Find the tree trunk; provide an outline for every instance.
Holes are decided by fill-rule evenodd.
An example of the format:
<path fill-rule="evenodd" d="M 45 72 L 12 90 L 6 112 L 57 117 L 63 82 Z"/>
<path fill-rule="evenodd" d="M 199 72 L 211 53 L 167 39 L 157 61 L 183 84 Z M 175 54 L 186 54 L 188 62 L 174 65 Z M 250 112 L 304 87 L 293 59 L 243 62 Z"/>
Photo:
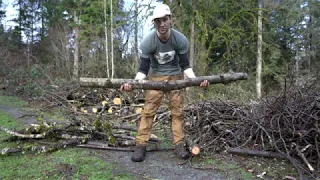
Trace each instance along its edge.
<path fill-rule="evenodd" d="M 199 145 L 195 143 L 190 139 L 188 135 L 185 137 L 185 140 L 188 148 L 191 153 L 191 154 L 195 156 L 200 154 L 200 149 Z"/>
<path fill-rule="evenodd" d="M 114 58 L 113 45 L 114 41 L 113 43 L 113 2 L 114 1 L 110 0 L 110 19 L 111 29 L 110 27 L 111 34 L 110 32 L 111 36 L 111 78 L 115 77 L 114 76 Z"/>
<path fill-rule="evenodd" d="M 73 74 L 73 78 L 74 80 L 78 80 L 79 78 L 79 35 L 80 37 L 79 28 L 79 21 L 78 17 L 76 13 L 76 10 L 74 13 L 74 19 L 76 24 L 75 31 L 75 46 L 74 57 Z"/>
<path fill-rule="evenodd" d="M 106 60 L 107 72 L 107 76 L 105 77 L 109 78 L 110 76 L 109 62 L 109 58 L 108 53 L 109 52 L 108 47 L 108 37 L 107 22 L 107 15 L 106 11 L 107 5 L 105 4 L 107 4 L 106 0 L 104 0 L 104 18 L 105 16 L 104 22 L 105 38 L 105 52 Z"/>
<path fill-rule="evenodd" d="M 134 68 L 136 68 L 138 66 L 139 62 L 138 47 L 138 0 L 135 0 L 135 4 L 134 19 L 134 47 L 135 63 Z"/>
<path fill-rule="evenodd" d="M 262 0 L 258 0 L 258 4 L 259 8 L 258 13 L 258 34 L 257 51 L 257 67 L 256 72 L 257 70 L 256 80 L 256 84 L 257 98 L 261 98 L 261 82 L 262 64 Z"/>
<path fill-rule="evenodd" d="M 194 1 L 196 0 L 192 0 L 192 12 L 191 17 L 190 34 L 190 65 L 193 69 L 193 67 L 195 56 L 194 51 L 195 51 L 194 47 L 195 49 L 194 43 L 195 45 L 195 38 L 194 40 L 195 30 L 194 21 L 195 17 L 194 19 L 195 6 L 195 2 Z"/>
<path fill-rule="evenodd" d="M 125 83 L 130 83 L 133 89 L 158 90 L 167 91 L 173 90 L 180 89 L 192 86 L 199 86 L 204 80 L 208 80 L 210 84 L 216 84 L 221 83 L 226 84 L 234 81 L 241 80 L 247 80 L 247 73 L 228 73 L 226 74 L 207 76 L 198 77 L 191 79 L 181 80 L 165 82 L 159 82 L 147 80 L 143 80 L 123 79 L 119 79 L 97 78 L 80 78 L 80 86 L 84 87 L 111 88 L 118 89 Z"/>

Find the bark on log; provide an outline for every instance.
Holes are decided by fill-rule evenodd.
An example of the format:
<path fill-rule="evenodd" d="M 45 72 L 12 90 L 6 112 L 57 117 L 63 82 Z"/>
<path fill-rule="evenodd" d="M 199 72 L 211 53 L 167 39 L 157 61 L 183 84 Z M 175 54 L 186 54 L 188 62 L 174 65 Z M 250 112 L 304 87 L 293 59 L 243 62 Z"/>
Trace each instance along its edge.
<path fill-rule="evenodd" d="M 234 81 L 241 80 L 246 80 L 248 75 L 245 73 L 228 73 L 224 74 L 208 76 L 204 76 L 198 77 L 191 79 L 181 80 L 166 82 L 159 82 L 147 80 L 139 80 L 141 81 L 130 79 L 119 79 L 97 78 L 88 78 L 80 77 L 80 86 L 85 87 L 107 88 L 111 88 L 118 89 L 125 83 L 131 84 L 133 90 L 134 89 L 157 90 L 168 91 L 172 90 L 181 89 L 192 86 L 199 86 L 204 80 L 208 80 L 210 84 L 218 84 L 220 83 L 227 84 Z"/>

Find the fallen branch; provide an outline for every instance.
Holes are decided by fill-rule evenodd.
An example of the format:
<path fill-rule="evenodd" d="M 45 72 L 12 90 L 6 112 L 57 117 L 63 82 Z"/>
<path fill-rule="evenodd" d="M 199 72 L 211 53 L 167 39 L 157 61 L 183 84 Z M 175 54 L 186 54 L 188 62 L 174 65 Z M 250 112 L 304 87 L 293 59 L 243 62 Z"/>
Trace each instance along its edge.
<path fill-rule="evenodd" d="M 135 147 L 136 146 L 126 147 L 114 147 L 110 146 L 107 144 L 99 144 L 101 145 L 93 144 L 80 144 L 75 146 L 78 146 L 76 147 L 87 148 L 100 149 L 107 150 L 124 151 L 130 152 L 134 151 Z M 173 150 L 173 148 L 163 148 L 155 147 L 151 147 L 149 148 L 148 146 L 147 150 L 148 152 L 157 151 L 166 151 Z"/>
<path fill-rule="evenodd" d="M 124 125 L 113 125 L 112 128 L 115 129 L 120 129 L 132 131 L 137 131 L 137 127 L 130 126 Z"/>
<path fill-rule="evenodd" d="M 131 140 L 135 140 L 135 137 L 122 134 L 113 134 L 113 137 L 122 139 Z M 152 134 L 150 138 L 149 137 L 149 142 L 158 142 L 160 141 L 159 138 Z"/>
<path fill-rule="evenodd" d="M 8 129 L 1 126 L 0 125 L 0 130 L 4 131 L 14 136 L 24 138 L 40 139 L 43 139 L 44 138 L 46 133 L 38 134 L 21 134 Z"/>
<path fill-rule="evenodd" d="M 126 119 L 135 118 L 138 116 L 140 116 L 140 114 L 132 114 L 130 115 L 129 115 L 121 117 L 121 119 L 125 119 L 124 120 Z"/>
<path fill-rule="evenodd" d="M 16 153 L 24 151 L 23 150 L 23 148 L 5 148 L 0 151 L 1 153 L 0 154 L 2 155 L 6 155 Z"/>
<path fill-rule="evenodd" d="M 299 156 L 307 166 L 311 172 L 314 172 L 314 168 L 312 166 L 308 161 L 302 152 L 302 150 L 301 152 L 296 144 L 295 149 L 297 152 Z"/>
<path fill-rule="evenodd" d="M 67 140 L 69 141 L 59 142 L 57 143 L 52 145 L 40 146 L 29 146 L 21 148 L 5 148 L 0 151 L 1 152 L 0 155 L 8 155 L 16 153 L 20 153 L 32 151 L 30 152 L 37 152 L 42 153 L 51 152 L 60 149 L 65 148 L 69 146 L 74 146 L 80 143 L 80 141 L 78 140 Z"/>
<path fill-rule="evenodd" d="M 235 148 L 228 148 L 226 151 L 229 153 L 239 155 L 246 155 L 262 157 L 273 158 L 287 159 L 288 158 L 283 155 L 279 153 L 275 152 L 264 151 L 254 150 L 245 149 Z"/>
<path fill-rule="evenodd" d="M 204 80 L 208 80 L 210 84 L 218 84 L 220 83 L 227 84 L 234 81 L 241 80 L 247 80 L 247 73 L 227 73 L 225 74 L 216 75 L 208 76 L 204 76 L 198 77 L 191 79 L 172 81 L 165 82 L 161 82 L 146 80 L 140 80 L 126 79 L 119 79 L 97 78 L 88 78 L 80 77 L 80 86 L 84 87 L 88 87 L 109 88 L 118 89 L 125 83 L 131 84 L 133 90 L 134 89 L 157 90 L 169 91 L 172 90 L 180 89 L 192 86 L 199 86 Z"/>

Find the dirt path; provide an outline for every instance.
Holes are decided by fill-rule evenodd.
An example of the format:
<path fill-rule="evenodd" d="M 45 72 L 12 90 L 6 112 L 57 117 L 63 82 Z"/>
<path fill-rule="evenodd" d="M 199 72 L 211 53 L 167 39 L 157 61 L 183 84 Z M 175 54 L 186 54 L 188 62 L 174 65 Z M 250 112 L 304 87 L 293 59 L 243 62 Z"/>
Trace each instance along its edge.
<path fill-rule="evenodd" d="M 127 173 L 138 179 L 152 179 L 175 180 L 211 180 L 234 179 L 234 177 L 226 178 L 224 173 L 219 172 L 215 170 L 204 170 L 196 169 L 192 167 L 187 163 L 179 165 L 182 161 L 177 158 L 172 151 L 162 152 L 148 152 L 146 158 L 145 162 L 138 163 L 132 162 L 130 158 L 131 152 L 110 151 L 102 150 L 98 150 L 88 149 L 89 153 L 98 156 L 102 159 L 113 164 L 115 168 L 114 171 L 115 174 Z M 0 110 L 5 112 L 25 126 L 35 123 L 37 123 L 37 116 L 34 112 L 14 107 L 6 106 L 1 105 Z M 41 118 L 45 121 L 55 121 L 49 117 L 44 116 Z"/>
<path fill-rule="evenodd" d="M 152 179 L 175 180 L 218 180 L 227 179 L 221 172 L 217 172 L 214 170 L 201 170 L 190 167 L 188 163 L 183 165 L 179 165 L 180 160 L 176 158 L 172 151 L 166 152 L 151 152 L 147 153 L 146 160 L 140 163 L 136 163 L 131 161 L 130 157 L 131 153 L 126 152 L 110 151 L 99 151 L 99 156 L 109 162 L 113 162 L 115 164 L 119 167 L 118 171 L 122 172 L 122 170 L 129 172 L 139 179 Z"/>
<path fill-rule="evenodd" d="M 25 126 L 27 126 L 31 124 L 37 123 L 37 118 L 34 113 L 33 113 L 29 111 L 23 110 L 19 108 L 7 106 L 2 106 L 4 105 L 0 106 L 0 110 L 4 111 L 5 112 L 13 118 L 15 119 Z"/>

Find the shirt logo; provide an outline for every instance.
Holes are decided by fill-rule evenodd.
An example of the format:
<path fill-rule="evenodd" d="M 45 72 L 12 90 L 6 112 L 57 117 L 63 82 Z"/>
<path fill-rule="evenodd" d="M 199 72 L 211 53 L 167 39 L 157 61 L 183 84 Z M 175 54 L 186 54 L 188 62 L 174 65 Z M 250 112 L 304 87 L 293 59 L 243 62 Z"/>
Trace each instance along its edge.
<path fill-rule="evenodd" d="M 165 64 L 174 60 L 175 55 L 175 51 L 170 51 L 168 52 L 162 53 L 160 52 L 159 54 L 155 54 L 154 56 L 156 60 L 157 60 L 159 64 Z"/>

